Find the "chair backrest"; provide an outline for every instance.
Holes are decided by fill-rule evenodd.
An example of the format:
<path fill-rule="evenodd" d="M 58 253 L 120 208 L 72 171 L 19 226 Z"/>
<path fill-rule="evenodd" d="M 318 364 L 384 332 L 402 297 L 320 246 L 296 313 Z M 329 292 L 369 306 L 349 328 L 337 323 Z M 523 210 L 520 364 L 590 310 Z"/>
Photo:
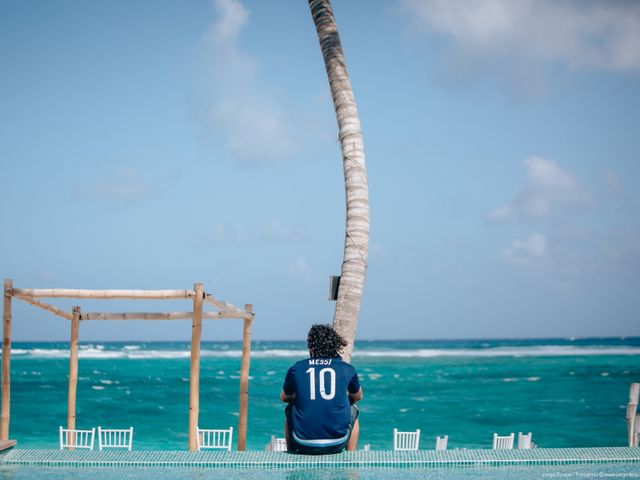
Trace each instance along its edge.
<path fill-rule="evenodd" d="M 403 432 L 399 431 L 394 428 L 394 450 L 418 450 L 420 434 L 420 429 L 415 430 L 417 431 Z"/>
<path fill-rule="evenodd" d="M 515 434 L 513 433 L 507 436 L 500 436 L 496 433 L 494 433 L 493 438 L 493 449 L 512 449 L 513 447 Z"/>
<path fill-rule="evenodd" d="M 104 429 L 98 425 L 98 442 L 100 451 L 104 448 L 124 448 L 130 451 L 132 450 L 133 428 L 132 426 L 127 429 Z"/>
<path fill-rule="evenodd" d="M 60 449 L 68 448 L 71 449 L 77 448 L 93 450 L 94 443 L 95 427 L 89 430 L 69 429 L 64 429 L 61 425 L 59 428 L 60 445 Z"/>
<path fill-rule="evenodd" d="M 447 449 L 448 439 L 448 434 L 443 437 L 437 436 L 436 439 L 436 450 L 445 450 Z"/>
<path fill-rule="evenodd" d="M 532 434 L 530 431 L 528 434 L 524 434 L 520 431 L 518 434 L 518 443 L 517 448 L 520 449 L 528 449 L 533 448 L 532 441 Z"/>
<path fill-rule="evenodd" d="M 231 450 L 233 431 L 233 427 L 229 427 L 229 429 L 197 429 L 197 442 L 198 450 L 205 449 L 222 449 L 230 451 Z"/>
<path fill-rule="evenodd" d="M 267 446 L 267 450 L 270 451 L 287 451 L 286 439 L 284 438 L 278 438 L 274 436 L 271 436 L 271 440 Z"/>

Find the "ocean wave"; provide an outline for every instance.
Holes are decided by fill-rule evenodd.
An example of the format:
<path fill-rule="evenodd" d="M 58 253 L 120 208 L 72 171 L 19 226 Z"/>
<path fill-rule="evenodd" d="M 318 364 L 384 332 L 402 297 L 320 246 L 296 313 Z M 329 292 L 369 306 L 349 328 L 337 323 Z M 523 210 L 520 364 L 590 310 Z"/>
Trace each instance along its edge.
<path fill-rule="evenodd" d="M 593 346 L 539 345 L 537 346 L 513 346 L 474 348 L 430 348 L 408 349 L 362 349 L 354 351 L 353 358 L 425 358 L 448 357 L 542 357 L 565 356 L 627 356 L 640 355 L 640 347 L 628 346 Z M 106 348 L 102 345 L 94 346 L 89 345 L 79 348 L 79 358 L 96 359 L 185 359 L 190 357 L 190 349 L 152 349 L 134 348 L 130 345 L 118 348 Z M 12 355 L 22 358 L 68 358 L 70 350 L 55 348 L 37 348 L 29 349 L 21 348 L 12 350 Z M 308 354 L 306 350 L 298 349 L 256 349 L 251 352 L 252 358 L 305 358 Z M 201 358 L 241 358 L 242 351 L 238 349 L 230 350 L 219 350 L 201 349 Z"/>
<path fill-rule="evenodd" d="M 354 352 L 353 357 L 372 357 L 415 358 L 450 357 L 541 357 L 564 356 L 592 356 L 607 355 L 611 356 L 620 355 L 640 355 L 640 347 L 607 346 L 599 347 L 587 347 L 555 345 L 548 346 L 500 347 L 495 347 L 476 349 L 468 348 L 431 349 L 397 350 L 360 351 Z"/>

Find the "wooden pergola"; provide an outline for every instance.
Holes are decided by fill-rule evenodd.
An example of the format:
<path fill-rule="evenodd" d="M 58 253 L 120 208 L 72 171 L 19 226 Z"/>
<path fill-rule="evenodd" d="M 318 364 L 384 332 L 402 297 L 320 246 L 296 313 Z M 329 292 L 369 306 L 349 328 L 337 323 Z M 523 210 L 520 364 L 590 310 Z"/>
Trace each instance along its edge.
<path fill-rule="evenodd" d="M 245 304 L 244 310 L 217 299 L 204 291 L 204 284 L 196 283 L 193 289 L 181 290 L 91 290 L 69 289 L 14 289 L 12 280 L 8 279 L 4 283 L 2 362 L 2 388 L 0 422 L 0 441 L 9 439 L 10 406 L 10 368 L 12 313 L 12 299 L 15 298 L 69 320 L 71 324 L 70 343 L 70 358 L 68 396 L 68 415 L 67 424 L 69 429 L 75 429 L 76 421 L 76 395 L 78 376 L 79 325 L 81 321 L 90 320 L 192 320 L 190 371 L 189 439 L 188 447 L 191 452 L 197 450 L 197 432 L 199 412 L 200 352 L 202 321 L 209 319 L 243 319 L 243 328 L 239 404 L 239 412 L 237 450 L 246 450 L 246 440 L 248 409 L 248 388 L 250 361 L 251 327 L 254 316 L 251 304 Z M 193 302 L 193 311 L 141 313 L 137 312 L 113 313 L 82 313 L 80 306 L 74 306 L 70 313 L 40 300 L 44 298 L 102 299 L 157 300 L 187 299 Z M 204 304 L 212 305 L 217 311 L 204 311 Z"/>

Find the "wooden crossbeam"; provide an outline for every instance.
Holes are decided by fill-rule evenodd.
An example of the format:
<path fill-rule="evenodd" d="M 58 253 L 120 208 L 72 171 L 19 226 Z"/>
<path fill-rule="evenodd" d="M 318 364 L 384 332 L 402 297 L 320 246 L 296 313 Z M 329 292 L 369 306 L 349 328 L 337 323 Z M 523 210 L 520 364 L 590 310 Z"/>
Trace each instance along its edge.
<path fill-rule="evenodd" d="M 195 290 L 97 290 L 75 289 L 17 289 L 13 288 L 11 292 L 13 296 L 41 298 L 74 298 L 103 299 L 188 299 L 192 299 L 195 295 Z"/>
<path fill-rule="evenodd" d="M 167 320 L 191 320 L 193 317 L 193 312 L 136 312 L 108 313 L 91 312 L 82 314 L 80 320 Z M 237 318 L 235 312 L 232 312 L 228 315 L 223 312 L 203 312 L 203 319 L 214 319 Z"/>
<path fill-rule="evenodd" d="M 72 320 L 72 315 L 54 306 L 47 303 L 36 300 L 33 297 L 17 295 L 14 294 L 15 298 L 19 299 L 39 308 L 43 309 L 68 320 Z"/>

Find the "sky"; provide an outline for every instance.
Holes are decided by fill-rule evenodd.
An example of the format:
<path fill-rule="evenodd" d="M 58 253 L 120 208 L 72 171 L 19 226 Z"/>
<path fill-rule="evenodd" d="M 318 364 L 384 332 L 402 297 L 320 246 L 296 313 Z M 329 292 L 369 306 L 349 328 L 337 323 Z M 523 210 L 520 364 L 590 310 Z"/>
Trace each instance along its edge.
<path fill-rule="evenodd" d="M 339 275 L 343 252 L 345 215 L 344 184 L 335 115 L 316 33 L 306 1 L 214 0 L 60 1 L 4 0 L 0 5 L 0 190 L 3 202 L 0 224 L 0 274 L 17 288 L 188 289 L 199 281 L 211 295 L 240 307 L 254 305 L 253 339 L 304 339 L 311 323 L 331 323 L 335 304 L 328 300 L 329 275 Z M 640 336 L 640 198 L 634 187 L 640 182 L 640 2 L 610 0 L 370 0 L 363 2 L 332 0 L 362 125 L 370 192 L 371 228 L 369 263 L 356 339 L 417 339 L 620 336 Z M 191 334 L 190 321 L 137 322 L 82 322 L 81 340 L 186 340 Z M 13 340 L 68 340 L 70 322 L 15 299 L 13 303 Z M 190 311 L 190 302 L 49 300 L 67 311 L 77 303 L 84 312 Z M 210 321 L 204 326 L 204 340 L 241 340 L 243 327 L 238 320 Z"/>

